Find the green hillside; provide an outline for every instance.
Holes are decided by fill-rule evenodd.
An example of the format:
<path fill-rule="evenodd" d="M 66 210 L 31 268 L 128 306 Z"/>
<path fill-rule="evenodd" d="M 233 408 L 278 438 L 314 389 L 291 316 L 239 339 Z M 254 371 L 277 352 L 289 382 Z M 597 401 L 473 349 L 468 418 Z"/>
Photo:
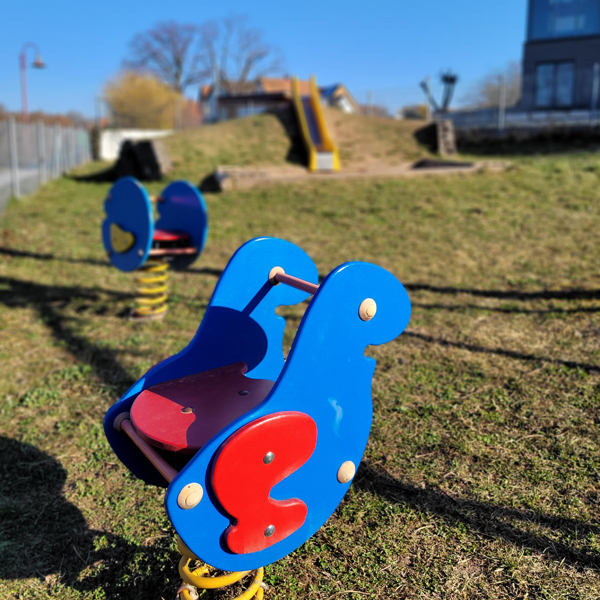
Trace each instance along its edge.
<path fill-rule="evenodd" d="M 188 178 L 195 181 L 211 172 L 219 165 L 240 166 L 284 166 L 290 164 L 288 157 L 292 142 L 282 123 L 274 114 L 263 114 L 205 126 L 198 129 L 179 132 L 167 138 L 165 143 L 174 164 L 174 176 Z M 348 115 L 334 109 L 326 109 L 325 114 L 332 137 L 339 147 L 343 170 L 356 170 L 376 165 L 385 166 L 402 164 L 428 154 L 426 150 L 416 142 L 413 136 L 415 130 L 423 126 L 423 122 L 400 121 L 360 115 Z"/>

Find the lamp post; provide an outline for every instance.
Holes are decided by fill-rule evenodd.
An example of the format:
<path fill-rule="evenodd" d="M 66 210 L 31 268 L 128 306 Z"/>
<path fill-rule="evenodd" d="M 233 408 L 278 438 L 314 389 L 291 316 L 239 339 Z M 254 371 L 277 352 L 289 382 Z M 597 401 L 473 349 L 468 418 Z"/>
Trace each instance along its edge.
<path fill-rule="evenodd" d="M 31 65 L 34 68 L 42 69 L 46 67 L 45 63 L 42 61 L 39 48 L 34 42 L 28 42 L 23 45 L 19 58 L 19 62 L 21 79 L 22 105 L 22 114 L 24 123 L 27 123 L 29 119 L 28 114 L 26 76 L 26 54 L 28 49 L 32 48 L 36 54 L 35 59 Z"/>

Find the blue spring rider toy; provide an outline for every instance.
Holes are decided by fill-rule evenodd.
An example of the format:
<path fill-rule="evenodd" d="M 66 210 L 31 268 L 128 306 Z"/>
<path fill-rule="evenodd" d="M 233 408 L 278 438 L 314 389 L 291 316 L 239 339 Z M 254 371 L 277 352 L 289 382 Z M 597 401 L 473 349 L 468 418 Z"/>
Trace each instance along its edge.
<path fill-rule="evenodd" d="M 255 578 L 241 598 L 262 597 L 263 566 L 283 558 L 310 538 L 332 514 L 348 490 L 367 444 L 372 418 L 371 384 L 376 360 L 364 356 L 365 347 L 390 342 L 408 326 L 411 305 L 404 287 L 391 273 L 371 263 L 351 262 L 338 266 L 318 285 L 318 273 L 310 257 L 294 244 L 275 238 L 256 238 L 239 247 L 222 274 L 195 337 L 184 350 L 153 367 L 107 412 L 104 423 L 106 435 L 116 455 L 135 476 L 152 485 L 166 487 L 165 508 L 179 537 L 180 573 L 185 583 L 178 592 L 181 599 L 196 598 L 197 589 L 212 588 L 238 581 L 253 570 Z M 286 361 L 282 349 L 285 320 L 274 312 L 278 306 L 301 303 L 312 295 Z M 209 565 L 232 574 L 218 577 L 209 576 Z M 202 560 L 206 565 L 190 568 L 193 560 Z"/>
<path fill-rule="evenodd" d="M 208 225 L 206 204 L 199 190 L 186 181 L 176 181 L 168 185 L 158 197 L 150 197 L 142 185 L 134 178 L 126 177 L 117 181 L 110 190 L 105 200 L 106 218 L 102 225 L 102 238 L 109 259 L 114 266 L 123 271 L 140 270 L 137 306 L 132 316 L 136 318 L 145 318 L 163 316 L 167 308 L 167 283 L 169 266 L 178 269 L 184 269 L 193 263 L 203 250 L 208 230 Z M 154 217 L 154 204 L 160 216 L 155 223 Z"/>

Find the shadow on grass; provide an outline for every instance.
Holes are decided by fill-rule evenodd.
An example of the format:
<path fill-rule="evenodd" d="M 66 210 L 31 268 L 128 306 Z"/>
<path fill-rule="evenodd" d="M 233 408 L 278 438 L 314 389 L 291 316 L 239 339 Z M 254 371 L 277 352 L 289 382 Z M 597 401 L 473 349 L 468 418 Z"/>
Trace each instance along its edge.
<path fill-rule="evenodd" d="M 55 260 L 63 262 L 67 262 L 73 264 L 89 264 L 114 268 L 108 260 L 99 260 L 90 258 L 84 259 L 85 258 L 79 259 L 66 257 L 62 257 L 49 253 L 36 253 L 28 251 L 23 251 L 5 247 L 0 247 L 0 254 L 18 258 L 30 258 L 43 261 L 51 261 Z"/>
<path fill-rule="evenodd" d="M 106 302 L 102 303 L 103 297 L 108 295 L 111 299 L 118 300 L 132 298 L 131 294 L 98 288 L 86 288 L 78 286 L 51 286 L 0 276 L 0 303 L 10 307 L 25 307 L 34 309 L 57 341 L 63 342 L 66 348 L 79 362 L 90 365 L 105 384 L 113 387 L 120 397 L 135 381 L 119 363 L 114 350 L 106 348 L 100 348 L 85 338 L 75 333 L 68 323 L 74 319 L 64 315 L 60 311 L 76 300 L 88 301 L 77 308 L 78 312 L 90 311 L 97 315 L 106 314 L 110 309 Z"/>
<path fill-rule="evenodd" d="M 452 305 L 436 304 L 424 304 L 412 302 L 412 307 L 422 308 L 426 310 L 445 310 L 450 312 L 454 312 L 470 310 L 475 310 L 504 313 L 505 314 L 535 314 L 539 315 L 550 314 L 562 314 L 591 313 L 600 312 L 600 307 L 580 307 L 571 309 L 567 309 L 555 307 L 546 309 L 531 309 L 511 307 L 510 308 L 500 307 L 491 307 L 469 304 Z"/>
<path fill-rule="evenodd" d="M 450 525 L 464 524 L 475 533 L 490 539 L 501 539 L 511 544 L 550 556 L 557 561 L 564 561 L 576 566 L 600 569 L 600 554 L 588 552 L 544 536 L 531 533 L 518 527 L 514 523 L 533 523 L 561 535 L 581 538 L 589 534 L 600 535 L 600 526 L 571 519 L 483 503 L 468 499 L 455 498 L 437 489 L 422 489 L 415 486 L 403 483 L 391 476 L 385 469 L 362 462 L 353 483 L 355 488 L 377 494 L 390 502 L 406 504 L 418 511 L 434 514 L 442 518 Z"/>
<path fill-rule="evenodd" d="M 600 366 L 588 363 L 550 358 L 502 348 L 491 348 L 470 343 L 464 342 L 453 341 L 408 329 L 406 329 L 402 335 L 418 339 L 428 343 L 434 343 L 439 345 L 461 349 L 477 353 L 494 354 L 515 359 L 545 363 L 588 371 L 600 371 Z"/>
<path fill-rule="evenodd" d="M 81 258 L 81 259 L 57 256 L 49 253 L 37 253 L 13 249 L 4 247 L 0 247 L 0 254 L 18 258 L 29 258 L 42 261 L 55 261 L 65 262 L 73 264 L 87 264 L 115 268 L 108 260 L 101 260 L 90 258 Z M 224 270 L 208 267 L 201 268 L 188 268 L 184 271 L 199 274 L 206 274 L 219 278 Z"/>
<path fill-rule="evenodd" d="M 169 550 L 170 540 L 165 538 L 150 546 L 137 546 L 117 536 L 89 529 L 84 517 L 77 507 L 64 498 L 63 489 L 68 473 L 56 459 L 31 445 L 0 436 L 0 579 L 11 580 L 35 578 L 51 585 L 59 583 L 81 591 L 104 589 L 106 598 L 140 599 L 172 596 L 178 585 L 177 555 Z M 166 570 L 157 576 L 131 577 L 131 568 L 141 575 L 145 568 L 163 564 Z M 165 555 L 173 554 L 165 562 Z M 52 595 L 49 586 L 48 597 Z"/>
<path fill-rule="evenodd" d="M 196 274 L 209 275 L 219 279 L 223 272 L 223 269 L 219 269 L 208 267 L 202 267 L 200 268 L 189 268 L 185 269 L 185 272 L 195 273 Z"/>
<path fill-rule="evenodd" d="M 502 299 L 529 300 L 549 300 L 553 299 L 562 300 L 587 300 L 600 299 L 600 289 L 592 289 L 572 288 L 560 290 L 542 290 L 534 292 L 526 292 L 515 290 L 487 290 L 467 288 L 459 288 L 451 286 L 434 286 L 427 284 L 403 284 L 408 291 L 428 291 L 436 293 L 455 295 L 461 294 L 465 294 L 482 297 Z"/>
<path fill-rule="evenodd" d="M 575 288 L 559 290 L 543 290 L 532 292 L 524 292 L 516 290 L 487 290 L 468 288 L 460 288 L 449 286 L 434 286 L 427 284 L 403 284 L 408 291 L 427 291 L 436 293 L 453 295 L 466 294 L 478 297 L 524 301 L 547 300 L 591 300 L 600 299 L 600 290 Z M 457 348 L 477 353 L 494 354 L 520 360 L 533 361 L 589 371 L 600 371 L 600 366 L 589 363 L 551 358 L 502 348 L 491 348 L 471 343 L 454 341 L 407 329 L 403 335 L 419 339 L 425 342 L 438 344 L 444 346 Z M 450 311 L 469 310 L 478 310 L 507 313 L 540 314 L 570 314 L 586 312 L 600 312 L 600 307 L 557 308 L 533 309 L 513 307 L 488 307 L 469 304 L 452 305 L 411 303 L 413 306 L 429 310 L 441 309 Z"/>

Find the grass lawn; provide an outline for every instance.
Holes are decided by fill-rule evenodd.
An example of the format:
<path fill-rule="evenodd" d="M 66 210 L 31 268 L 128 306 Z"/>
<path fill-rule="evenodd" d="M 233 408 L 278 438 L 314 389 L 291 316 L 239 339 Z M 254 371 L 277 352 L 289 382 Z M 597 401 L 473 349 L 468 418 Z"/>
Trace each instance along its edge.
<path fill-rule="evenodd" d="M 368 350 L 379 361 L 373 383 L 374 423 L 364 459 L 345 500 L 322 529 L 294 553 L 266 569 L 267 599 L 321 599 L 600 598 L 600 246 L 596 240 L 600 225 L 600 154 L 584 152 L 515 159 L 507 172 L 397 180 L 324 181 L 206 194 L 211 227 L 205 252 L 188 272 L 171 274 L 171 306 L 164 321 L 140 325 L 122 318 L 132 300 L 133 277 L 108 266 L 100 240 L 104 196 L 109 186 L 62 179 L 49 184 L 32 196 L 10 204 L 0 223 L 0 599 L 172 599 L 180 583 L 173 532 L 163 506 L 163 492 L 135 480 L 112 454 L 101 429 L 104 412 L 150 366 L 186 346 L 197 329 L 215 284 L 230 255 L 245 241 L 260 234 L 280 237 L 300 245 L 313 258 L 323 276 L 345 260 L 372 261 L 392 271 L 406 285 L 414 308 L 409 329 L 394 342 Z M 201 152 L 190 142 L 175 159 L 174 179 L 184 175 L 197 183 L 222 155 Z M 230 163 L 270 160 L 270 155 L 242 148 L 229 150 Z M 288 348 L 303 307 L 285 309 L 290 331 L 283 345 Z M 155 183 L 148 188 L 156 194 L 163 186 Z M 204 597 L 229 598 L 231 592 Z"/>

